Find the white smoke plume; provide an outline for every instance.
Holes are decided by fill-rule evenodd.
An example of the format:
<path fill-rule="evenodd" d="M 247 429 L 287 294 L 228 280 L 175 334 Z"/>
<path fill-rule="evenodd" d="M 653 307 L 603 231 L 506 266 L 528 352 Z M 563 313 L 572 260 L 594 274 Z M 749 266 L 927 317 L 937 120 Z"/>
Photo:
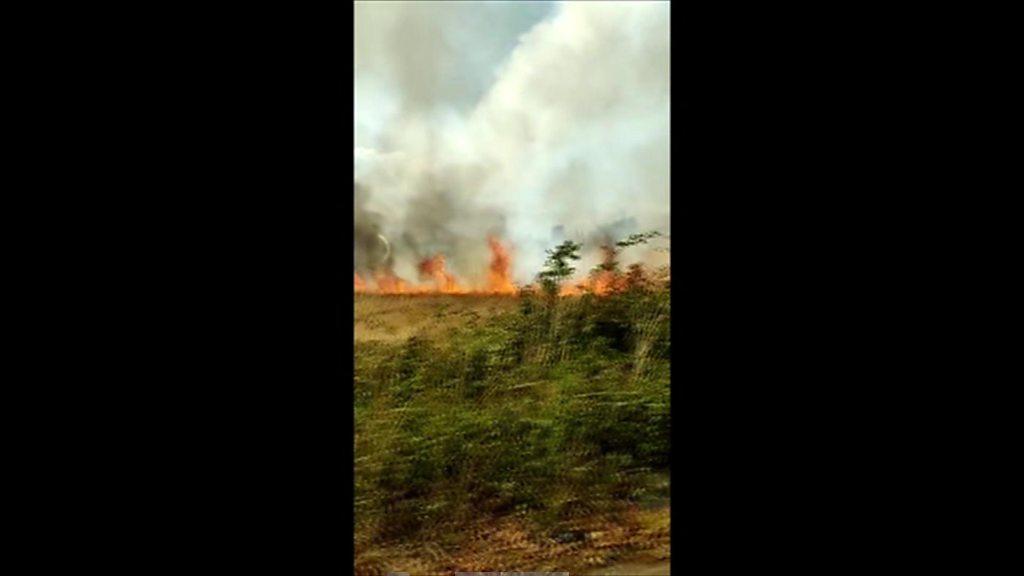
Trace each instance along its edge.
<path fill-rule="evenodd" d="M 512 245 L 514 278 L 527 283 L 544 263 L 544 251 L 565 237 L 584 241 L 586 248 L 596 249 L 602 238 L 648 230 L 669 231 L 669 39 L 667 2 L 570 2 L 553 5 L 526 3 L 356 3 L 356 109 L 355 176 L 358 198 L 357 225 L 366 239 L 379 232 L 389 240 L 390 257 L 399 275 L 413 276 L 417 259 L 443 251 L 452 270 L 471 281 L 487 268 L 487 235 L 495 234 Z M 356 241 L 357 266 L 373 266 L 380 248 L 362 250 Z M 635 259 L 667 258 L 663 253 L 633 248 Z M 372 225 L 359 226 L 360 213 L 373 215 Z M 580 269 L 597 262 L 598 256 L 589 254 Z"/>

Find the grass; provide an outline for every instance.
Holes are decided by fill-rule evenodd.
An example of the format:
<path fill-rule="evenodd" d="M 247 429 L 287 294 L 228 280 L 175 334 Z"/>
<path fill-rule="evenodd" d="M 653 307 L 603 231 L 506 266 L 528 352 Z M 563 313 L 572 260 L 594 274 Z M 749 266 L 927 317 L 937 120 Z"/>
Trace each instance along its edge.
<path fill-rule="evenodd" d="M 358 342 L 404 340 L 414 336 L 431 339 L 445 336 L 449 330 L 472 328 L 496 315 L 516 309 L 516 298 L 473 295 L 388 295 L 360 294 L 355 297 L 355 337 Z"/>
<path fill-rule="evenodd" d="M 669 456 L 669 294 L 636 291 L 602 299 L 589 296 L 554 300 L 499 297 L 398 297 L 364 296 L 356 299 L 355 434 L 356 560 L 361 572 L 396 570 L 425 573 L 472 569 L 517 570 L 575 567 L 607 561 L 628 550 L 654 543 L 667 546 L 667 526 L 657 504 L 666 500 Z"/>

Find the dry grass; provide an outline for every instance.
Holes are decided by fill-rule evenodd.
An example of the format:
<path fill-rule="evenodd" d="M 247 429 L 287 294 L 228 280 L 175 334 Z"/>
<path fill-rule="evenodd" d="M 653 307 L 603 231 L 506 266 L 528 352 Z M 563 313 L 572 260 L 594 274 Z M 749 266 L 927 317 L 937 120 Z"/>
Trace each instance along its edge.
<path fill-rule="evenodd" d="M 611 514 L 595 514 L 577 520 L 565 527 L 567 538 L 546 536 L 526 519 L 514 516 L 482 521 L 465 529 L 470 535 L 458 546 L 448 547 L 441 543 L 387 547 L 361 554 L 356 565 L 356 576 L 383 576 L 391 572 L 408 572 L 411 576 L 442 575 L 450 576 L 458 572 L 579 572 L 584 569 L 589 574 L 628 574 L 621 571 L 627 566 L 641 566 L 648 570 L 665 566 L 670 558 L 670 510 L 666 508 L 647 510 L 634 507 Z M 628 565 L 615 566 L 619 560 L 626 561 Z"/>
<path fill-rule="evenodd" d="M 506 296 L 467 295 L 384 295 L 362 294 L 356 296 L 354 306 L 355 341 L 388 341 L 403 340 L 413 336 L 420 336 L 429 339 L 445 336 L 455 329 L 470 329 L 501 313 L 513 310 L 517 307 L 517 298 Z"/>

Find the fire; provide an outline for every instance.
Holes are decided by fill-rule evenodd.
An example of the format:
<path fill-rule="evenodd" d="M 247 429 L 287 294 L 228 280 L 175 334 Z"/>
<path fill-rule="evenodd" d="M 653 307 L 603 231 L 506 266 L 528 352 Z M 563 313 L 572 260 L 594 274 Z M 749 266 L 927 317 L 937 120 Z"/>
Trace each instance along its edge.
<path fill-rule="evenodd" d="M 560 296 L 578 296 L 583 294 L 587 289 L 587 283 L 578 283 L 574 284 L 570 283 L 566 283 L 560 288 L 559 293 Z"/>
<path fill-rule="evenodd" d="M 615 272 L 609 271 L 601 271 L 594 276 L 590 283 L 590 288 L 596 295 L 606 295 L 613 292 L 619 292 L 626 289 L 626 277 Z"/>
<path fill-rule="evenodd" d="M 484 284 L 470 288 L 467 284 L 458 280 L 454 274 L 448 271 L 446 259 L 443 254 L 437 254 L 421 261 L 418 266 L 419 283 L 411 283 L 399 277 L 391 270 L 384 269 L 373 273 L 372 285 L 356 273 L 355 278 L 355 293 L 403 294 L 497 294 L 514 295 L 519 291 L 510 278 L 512 261 L 509 250 L 496 238 L 490 236 L 487 240 L 491 253 L 491 259 Z"/>
<path fill-rule="evenodd" d="M 559 295 L 564 296 L 577 296 L 586 293 L 592 293 L 599 296 L 603 296 L 615 292 L 622 291 L 626 286 L 626 278 L 623 276 L 610 271 L 601 271 L 582 281 L 563 284 L 559 291 Z"/>
<path fill-rule="evenodd" d="M 433 280 L 435 291 L 442 293 L 463 293 L 466 291 L 460 287 L 454 276 L 446 271 L 446 265 L 444 256 L 439 254 L 431 258 L 428 258 L 422 261 L 419 266 L 419 271 L 421 280 Z"/>
<path fill-rule="evenodd" d="M 400 278 L 396 276 L 393 272 L 385 270 L 386 271 L 375 273 L 374 278 L 378 291 L 385 294 L 400 294 L 406 292 L 406 283 Z"/>
<path fill-rule="evenodd" d="M 487 241 L 491 254 L 489 266 L 480 283 L 476 284 L 461 281 L 452 273 L 448 271 L 445 255 L 437 254 L 421 261 L 418 266 L 419 283 L 407 281 L 388 269 L 378 270 L 372 274 L 372 282 L 355 273 L 354 287 L 355 293 L 400 294 L 471 294 L 516 295 L 520 289 L 511 281 L 512 252 L 495 237 L 488 237 Z M 619 272 L 616 262 L 617 254 L 613 248 L 604 248 L 604 262 L 585 279 L 564 283 L 558 292 L 562 296 L 575 296 L 590 293 L 601 296 L 625 290 L 634 285 L 640 286 L 650 282 L 640 264 L 633 265 L 627 274 Z"/>
<path fill-rule="evenodd" d="M 601 265 L 591 273 L 589 277 L 580 282 L 564 284 L 559 291 L 561 296 L 573 296 L 590 293 L 600 296 L 627 290 L 634 283 L 641 281 L 642 267 L 635 265 L 630 270 L 630 275 L 625 275 L 619 272 L 617 263 L 618 253 L 615 249 L 609 246 L 602 246 L 603 260 Z"/>
<path fill-rule="evenodd" d="M 516 294 L 516 288 L 511 281 L 509 275 L 511 262 L 511 258 L 506 248 L 495 237 L 489 237 L 488 242 L 492 255 L 488 277 L 488 290 L 493 293 L 500 294 Z"/>
<path fill-rule="evenodd" d="M 610 293 L 620 291 L 626 288 L 626 278 L 618 272 L 617 261 L 618 254 L 615 249 L 609 246 L 602 246 L 603 258 L 602 264 L 590 274 L 588 278 L 567 290 L 563 288 L 562 295 L 573 295 L 585 292 L 591 292 L 597 295 L 606 295 Z"/>

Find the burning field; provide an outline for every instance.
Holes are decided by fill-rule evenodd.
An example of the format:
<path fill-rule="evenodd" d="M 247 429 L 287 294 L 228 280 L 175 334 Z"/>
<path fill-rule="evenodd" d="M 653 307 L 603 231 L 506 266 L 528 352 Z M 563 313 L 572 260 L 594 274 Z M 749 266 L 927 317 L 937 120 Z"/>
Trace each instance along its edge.
<path fill-rule="evenodd" d="M 395 293 L 367 289 L 355 295 L 355 418 L 356 572 L 365 575 L 393 572 L 452 574 L 458 571 L 540 570 L 591 573 L 594 569 L 630 558 L 666 569 L 670 553 L 668 488 L 669 434 L 670 297 L 667 291 L 630 281 L 628 273 L 600 269 L 577 297 L 550 298 L 532 291 L 496 290 L 497 283 L 469 289 L 433 258 L 422 268 L 425 280 Z M 603 295 L 589 289 L 603 279 L 610 284 Z M 499 281 L 503 261 L 497 254 L 494 279 Z"/>
<path fill-rule="evenodd" d="M 357 271 L 354 275 L 354 294 L 403 295 L 462 295 L 517 296 L 522 290 L 531 291 L 540 288 L 534 283 L 518 286 L 511 278 L 512 256 L 510 250 L 500 241 L 493 237 L 487 237 L 487 244 L 490 254 L 490 261 L 486 272 L 480 276 L 484 281 L 475 283 L 459 279 L 447 269 L 445 254 L 437 253 L 418 262 L 416 282 L 398 276 L 389 266 L 381 266 L 363 278 Z M 620 250 L 607 244 L 601 246 L 602 261 L 587 277 L 572 281 L 567 281 L 559 287 L 558 293 L 562 296 L 577 296 L 590 293 L 598 296 L 627 291 L 636 287 L 650 288 L 665 284 L 668 279 L 668 268 L 664 267 L 653 273 L 640 263 L 633 263 L 625 273 L 618 271 L 618 259 Z"/>
<path fill-rule="evenodd" d="M 633 233 L 616 240 L 605 235 L 592 249 L 594 266 L 581 267 L 583 244 L 568 239 L 545 251 L 547 258 L 529 283 L 514 282 L 516 250 L 493 235 L 485 237 L 486 265 L 466 267 L 471 248 L 460 249 L 463 274 L 455 273 L 445 252 L 416 250 L 422 243 L 407 239 L 399 249 L 374 229 L 362 245 L 363 274 L 355 273 L 356 573 L 450 573 L 468 570 L 581 570 L 640 555 L 663 570 L 669 555 L 668 518 L 669 317 L 669 266 L 652 270 L 640 260 L 623 266 L 624 258 L 664 238 L 659 232 Z M 411 276 L 395 273 L 396 250 L 417 255 Z"/>
<path fill-rule="evenodd" d="M 656 2 L 356 2 L 354 309 L 356 574 L 452 574 L 459 571 L 589 571 L 638 553 L 663 564 L 669 553 L 668 505 L 670 324 L 668 3 Z"/>
<path fill-rule="evenodd" d="M 357 294 L 370 293 L 392 295 L 454 294 L 515 295 L 519 290 L 513 283 L 510 276 L 511 258 L 507 248 L 496 238 L 491 237 L 486 240 L 492 257 L 483 283 L 476 285 L 460 280 L 452 273 L 447 270 L 445 255 L 439 253 L 421 260 L 417 265 L 418 277 L 416 282 L 400 278 L 390 267 L 382 267 L 372 272 L 369 278 L 364 278 L 356 271 L 354 289 Z"/>

